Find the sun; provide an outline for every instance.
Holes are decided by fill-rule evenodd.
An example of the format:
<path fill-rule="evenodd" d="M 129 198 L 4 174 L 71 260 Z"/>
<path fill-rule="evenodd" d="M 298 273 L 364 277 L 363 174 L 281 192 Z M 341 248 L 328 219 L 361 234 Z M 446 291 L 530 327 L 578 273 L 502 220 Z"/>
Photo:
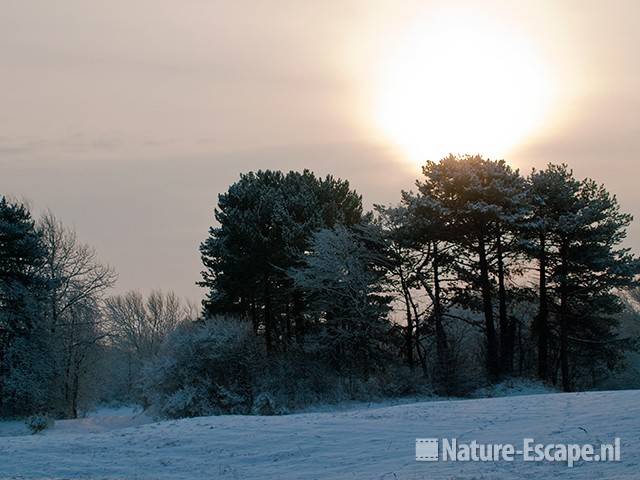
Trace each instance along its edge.
<path fill-rule="evenodd" d="M 488 156 L 501 157 L 541 125 L 549 106 L 551 94 L 549 75 L 533 46 L 520 32 L 508 30 L 496 22 L 459 12 L 449 12 L 418 21 L 389 49 L 381 66 L 375 94 L 375 116 L 378 127 L 389 140 L 399 146 L 412 161 L 421 163 L 427 159 L 438 159 L 449 153 L 480 153 Z"/>

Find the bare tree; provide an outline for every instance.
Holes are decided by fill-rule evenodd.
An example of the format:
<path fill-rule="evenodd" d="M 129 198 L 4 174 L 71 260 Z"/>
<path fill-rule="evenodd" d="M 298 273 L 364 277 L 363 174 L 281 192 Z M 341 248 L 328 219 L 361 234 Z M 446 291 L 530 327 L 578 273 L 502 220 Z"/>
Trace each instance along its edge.
<path fill-rule="evenodd" d="M 163 341 L 181 322 L 195 319 L 193 306 L 187 302 L 183 303 L 174 292 L 152 291 L 146 299 L 140 292 L 131 291 L 122 295 L 118 295 L 107 298 L 105 304 L 106 309 L 107 329 L 115 347 L 120 349 L 126 355 L 128 368 L 128 395 L 132 394 L 134 382 L 144 362 L 155 356 L 158 352 Z"/>
<path fill-rule="evenodd" d="M 59 336 L 62 347 L 63 397 L 67 415 L 77 419 L 79 408 L 79 403 L 83 393 L 88 394 L 91 389 L 91 382 L 87 381 L 92 372 L 99 354 L 99 342 L 108 335 L 102 331 L 102 313 L 98 305 L 93 301 L 88 300 L 76 304 L 71 308 L 68 319 L 62 330 L 63 334 Z"/>
<path fill-rule="evenodd" d="M 47 252 L 43 273 L 50 283 L 49 298 L 49 329 L 51 334 L 54 368 L 58 375 L 55 382 L 59 384 L 60 407 L 65 415 L 76 418 L 78 414 L 79 395 L 85 389 L 83 383 L 89 380 L 89 364 L 105 334 L 101 326 L 102 321 L 101 304 L 105 292 L 115 284 L 116 274 L 112 268 L 99 262 L 95 250 L 90 246 L 79 241 L 74 230 L 64 226 L 51 212 L 47 212 L 38 223 Z"/>
<path fill-rule="evenodd" d="M 51 314 L 51 328 L 55 331 L 63 320 L 65 313 L 76 305 L 85 301 L 102 298 L 104 292 L 113 286 L 117 278 L 115 271 L 110 266 L 101 264 L 98 260 L 95 250 L 89 245 L 80 243 L 74 230 L 64 226 L 51 212 L 47 212 L 40 221 L 39 225 L 47 252 L 45 274 L 50 280 L 52 284 L 50 300 Z"/>

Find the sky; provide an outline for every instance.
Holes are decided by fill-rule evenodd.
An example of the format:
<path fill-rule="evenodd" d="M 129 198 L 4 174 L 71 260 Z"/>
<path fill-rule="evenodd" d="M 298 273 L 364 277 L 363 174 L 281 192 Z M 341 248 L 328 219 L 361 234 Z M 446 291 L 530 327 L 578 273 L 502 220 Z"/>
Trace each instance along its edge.
<path fill-rule="evenodd" d="M 96 249 L 101 260 L 113 266 L 120 276 L 115 291 L 163 289 L 197 301 L 205 294 L 196 284 L 201 268 L 198 245 L 207 236 L 217 198 L 243 172 L 258 169 L 305 169 L 346 178 L 364 196 L 365 204 L 398 202 L 401 189 L 411 189 L 424 160 L 439 158 L 447 153 L 477 153 L 504 159 L 525 173 L 551 162 L 570 164 L 578 177 L 592 177 L 616 193 L 623 209 L 640 218 L 640 189 L 636 187 L 640 146 L 640 3 L 634 0 L 552 2 L 340 0 L 311 1 L 115 0 L 104 2 L 81 0 L 0 0 L 0 193 L 28 202 L 36 215 L 48 208 Z M 640 222 L 631 226 L 627 244 L 640 253 Z"/>

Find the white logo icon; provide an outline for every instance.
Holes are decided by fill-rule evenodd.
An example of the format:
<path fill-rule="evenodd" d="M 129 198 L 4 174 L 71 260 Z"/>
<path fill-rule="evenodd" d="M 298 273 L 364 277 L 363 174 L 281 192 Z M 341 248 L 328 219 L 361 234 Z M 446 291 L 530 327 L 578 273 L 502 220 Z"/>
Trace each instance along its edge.
<path fill-rule="evenodd" d="M 416 438 L 416 461 L 438 461 L 438 439 L 430 438 Z"/>

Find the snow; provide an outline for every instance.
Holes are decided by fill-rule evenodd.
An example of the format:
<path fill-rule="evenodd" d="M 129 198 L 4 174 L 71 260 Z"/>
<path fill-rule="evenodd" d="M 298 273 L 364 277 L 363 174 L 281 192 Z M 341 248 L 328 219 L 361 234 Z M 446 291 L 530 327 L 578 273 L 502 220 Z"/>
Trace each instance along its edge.
<path fill-rule="evenodd" d="M 12 420 L 10 421 L 4 421 L 0 422 L 0 437 L 7 436 L 14 436 L 25 435 L 30 433 L 28 428 L 25 422 L 21 420 Z"/>
<path fill-rule="evenodd" d="M 0 478 L 167 479 L 425 479 L 483 479 L 582 478 L 637 479 L 640 469 L 640 391 L 563 393 L 466 400 L 433 401 L 332 412 L 305 413 L 274 417 L 246 416 L 205 417 L 143 424 L 149 418 L 134 412 L 103 413 L 74 421 L 58 422 L 54 428 L 41 434 L 0 437 Z M 521 444 L 523 437 L 532 437 L 542 443 L 593 443 L 612 442 L 615 436 L 621 438 L 622 461 L 614 463 L 579 463 L 571 469 L 560 463 L 490 462 L 483 463 L 416 462 L 414 458 L 416 437 L 456 438 L 460 441 L 492 442 Z"/>
<path fill-rule="evenodd" d="M 534 395 L 538 394 L 553 393 L 558 391 L 549 385 L 536 380 L 517 378 L 513 378 L 502 381 L 499 383 L 475 390 L 471 395 L 474 398 L 500 397 L 507 396 Z"/>
<path fill-rule="evenodd" d="M 117 408 L 103 408 L 91 413 L 87 417 L 74 420 L 60 420 L 56 421 L 54 427 L 46 432 L 47 435 L 61 435 L 76 434 L 99 433 L 130 427 L 142 425 L 153 422 L 152 418 L 145 414 L 135 407 L 119 407 Z"/>
<path fill-rule="evenodd" d="M 144 413 L 139 406 L 119 406 L 117 407 L 103 407 L 91 412 L 83 418 L 72 420 L 56 420 L 53 427 L 46 431 L 46 435 L 64 435 L 72 433 L 82 434 L 85 433 L 97 433 L 135 426 L 153 422 L 152 418 Z M 0 422 L 0 437 L 27 435 L 31 434 L 24 421 L 16 420 Z"/>

